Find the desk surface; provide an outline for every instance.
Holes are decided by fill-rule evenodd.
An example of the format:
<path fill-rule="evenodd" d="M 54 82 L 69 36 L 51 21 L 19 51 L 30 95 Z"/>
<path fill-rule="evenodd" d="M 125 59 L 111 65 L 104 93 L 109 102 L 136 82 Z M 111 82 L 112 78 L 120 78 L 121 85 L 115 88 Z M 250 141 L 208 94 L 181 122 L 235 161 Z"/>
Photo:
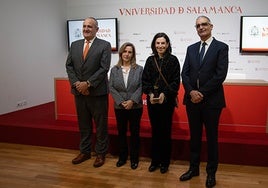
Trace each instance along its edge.
<path fill-rule="evenodd" d="M 226 85 L 247 85 L 262 86 L 268 86 L 268 82 L 264 80 L 247 79 L 246 79 L 226 79 L 224 83 Z M 68 78 L 66 77 L 56 77 L 55 80 L 68 80 Z"/>
<path fill-rule="evenodd" d="M 268 86 L 268 82 L 264 80 L 260 80 L 248 79 L 227 79 L 224 83 L 224 84 L 231 85 L 247 85 L 262 86 Z"/>

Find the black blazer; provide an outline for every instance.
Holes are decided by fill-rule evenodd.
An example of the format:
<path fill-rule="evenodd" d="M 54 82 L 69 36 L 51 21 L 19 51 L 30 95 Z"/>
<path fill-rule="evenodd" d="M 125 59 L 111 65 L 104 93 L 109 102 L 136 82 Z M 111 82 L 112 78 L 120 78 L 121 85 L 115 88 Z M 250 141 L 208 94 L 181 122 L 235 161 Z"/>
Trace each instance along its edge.
<path fill-rule="evenodd" d="M 84 39 L 73 42 L 70 49 L 66 62 L 66 69 L 71 86 L 77 81 L 88 81 L 91 83 L 91 87 L 89 88 L 90 96 L 98 96 L 108 94 L 109 90 L 108 82 L 108 78 L 107 74 L 109 70 L 111 62 L 111 47 L 110 43 L 104 40 L 97 38 L 96 37 L 91 45 L 85 61 L 83 59 L 83 53 Z M 78 93 L 73 86 L 71 92 L 75 95 L 79 95 L 79 91 Z"/>
<path fill-rule="evenodd" d="M 203 62 L 200 66 L 199 61 L 199 56 L 200 42 L 190 45 L 187 49 L 185 61 L 183 66 L 182 75 L 182 81 L 185 91 L 183 103 L 188 104 L 192 103 L 191 98 L 189 94 L 191 90 L 197 90 L 201 92 L 204 96 L 203 104 L 209 107 L 221 108 L 226 106 L 223 87 L 222 83 L 223 83 L 227 75 L 229 58 L 228 60 L 228 52 L 229 48 L 228 45 L 213 38 L 213 39 L 203 59 Z"/>
<path fill-rule="evenodd" d="M 168 84 L 168 87 L 167 85 L 164 81 L 160 75 L 158 70 L 155 64 L 154 57 L 156 56 L 149 56 L 146 61 L 143 72 L 142 79 L 142 87 L 143 91 L 147 96 L 148 101 L 149 99 L 149 94 L 154 92 L 154 86 L 157 81 L 159 88 L 159 93 L 164 93 L 165 95 L 165 101 L 169 103 L 172 103 L 175 107 L 176 103 L 176 96 L 177 96 L 180 85 L 180 65 L 179 61 L 176 56 L 167 53 L 163 59 L 159 59 L 159 57 L 156 57 L 157 62 L 159 66 L 160 68 L 161 66 L 161 71 L 166 80 Z"/>

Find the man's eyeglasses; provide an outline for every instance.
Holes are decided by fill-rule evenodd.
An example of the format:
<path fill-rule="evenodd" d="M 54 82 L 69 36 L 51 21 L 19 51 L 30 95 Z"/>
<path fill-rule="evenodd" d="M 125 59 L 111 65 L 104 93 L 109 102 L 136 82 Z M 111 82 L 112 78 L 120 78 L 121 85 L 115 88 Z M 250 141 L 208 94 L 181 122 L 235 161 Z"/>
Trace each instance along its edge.
<path fill-rule="evenodd" d="M 206 23 L 196 24 L 195 26 L 197 29 L 201 27 L 202 26 L 203 27 L 205 27 L 211 24 L 207 22 Z"/>

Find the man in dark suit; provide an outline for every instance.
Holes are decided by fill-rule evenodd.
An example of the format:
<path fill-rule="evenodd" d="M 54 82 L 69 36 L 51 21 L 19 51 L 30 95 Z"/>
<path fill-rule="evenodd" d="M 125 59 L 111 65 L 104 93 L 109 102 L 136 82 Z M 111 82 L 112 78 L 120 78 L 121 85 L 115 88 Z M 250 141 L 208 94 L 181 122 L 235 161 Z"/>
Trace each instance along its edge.
<path fill-rule="evenodd" d="M 94 163 L 94 167 L 99 167 L 103 165 L 105 161 L 105 155 L 108 149 L 108 132 L 107 128 L 108 120 L 108 79 L 107 74 L 109 70 L 111 61 L 111 47 L 110 43 L 96 37 L 96 34 L 98 30 L 98 23 L 96 19 L 92 17 L 84 19 L 83 26 L 83 33 L 84 39 L 73 42 L 68 55 L 66 63 L 66 69 L 72 89 L 72 93 L 74 94 L 80 134 L 81 139 L 80 142 L 80 154 L 72 160 L 72 164 L 78 164 L 86 160 L 91 158 L 91 151 L 92 139 L 91 141 L 93 126 L 93 119 L 96 126 L 96 140 L 95 151 L 97 155 L 96 159 Z"/>
<path fill-rule="evenodd" d="M 223 107 L 226 107 L 223 87 L 223 83 L 226 77 L 228 68 L 228 55 L 229 47 L 224 43 L 216 40 L 211 33 L 213 26 L 209 18 L 205 16 L 199 16 L 196 20 L 196 29 L 201 41 L 191 45 L 187 49 L 186 56 L 182 72 L 182 81 L 185 91 L 184 99 L 183 103 L 185 104 L 189 123 L 190 133 L 190 165 L 189 170 L 180 177 L 180 181 L 185 181 L 190 179 L 194 176 L 199 176 L 200 155 L 201 151 L 203 125 L 205 126 L 208 151 L 208 159 L 206 169 L 207 174 L 206 187 L 214 187 L 216 184 L 216 180 L 215 176 L 218 165 L 218 128 L 220 115 Z"/>

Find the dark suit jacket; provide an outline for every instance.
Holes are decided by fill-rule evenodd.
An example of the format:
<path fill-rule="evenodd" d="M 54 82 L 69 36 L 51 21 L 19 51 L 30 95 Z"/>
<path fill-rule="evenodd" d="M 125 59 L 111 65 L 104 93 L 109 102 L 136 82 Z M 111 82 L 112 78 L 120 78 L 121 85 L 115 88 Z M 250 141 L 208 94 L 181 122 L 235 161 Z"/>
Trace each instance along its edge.
<path fill-rule="evenodd" d="M 229 51 L 228 45 L 213 38 L 213 39 L 204 57 L 203 62 L 200 66 L 199 61 L 199 57 L 200 41 L 188 47 L 185 60 L 183 67 L 182 74 L 182 80 L 185 91 L 184 100 L 184 104 L 188 104 L 191 103 L 191 98 L 189 94 L 191 90 L 199 90 L 204 96 L 203 104 L 209 107 L 213 107 L 220 108 L 225 107 L 226 103 L 225 102 L 223 87 L 222 83 L 223 83 L 226 77 L 228 69 L 228 49 Z M 199 87 L 197 86 L 199 81 Z"/>
<path fill-rule="evenodd" d="M 154 92 L 154 86 L 157 82 L 159 88 L 158 89 L 158 93 L 162 93 L 163 92 L 165 96 L 165 101 L 169 103 L 173 103 L 173 105 L 177 105 L 175 100 L 180 86 L 180 65 L 179 61 L 176 56 L 175 56 L 171 54 L 166 54 L 164 58 L 161 60 L 157 56 L 156 59 L 160 66 L 160 61 L 164 61 L 161 64 L 161 71 L 168 84 L 168 86 L 160 75 L 155 63 L 154 58 L 154 56 L 149 56 L 146 61 L 142 77 L 142 83 L 143 91 L 147 96 L 148 101 L 150 99 L 149 94 Z"/>
<path fill-rule="evenodd" d="M 84 39 L 73 42 L 70 49 L 67 59 L 66 64 L 66 69 L 71 86 L 77 81 L 88 81 L 91 83 L 91 87 L 89 88 L 90 96 L 98 96 L 108 94 L 109 90 L 108 85 L 108 79 L 107 74 L 109 70 L 111 61 L 111 47 L 110 43 L 104 40 L 97 38 L 95 38 L 90 48 L 85 61 L 84 61 L 82 56 L 83 52 Z M 79 95 L 79 91 L 78 93 L 73 86 L 71 92 L 75 95 Z"/>
<path fill-rule="evenodd" d="M 129 74 L 128 80 L 127 83 L 127 87 L 125 87 L 122 70 L 119 66 L 114 66 L 111 70 L 109 83 L 110 89 L 111 94 L 114 100 L 114 108 L 120 109 L 124 107 L 120 106 L 120 104 L 124 101 L 129 100 L 129 99 L 135 102 L 134 103 L 133 108 L 140 108 L 143 106 L 142 101 L 142 80 L 141 82 L 142 77 L 143 67 L 139 65 L 138 64 L 135 68 L 131 68 Z"/>

